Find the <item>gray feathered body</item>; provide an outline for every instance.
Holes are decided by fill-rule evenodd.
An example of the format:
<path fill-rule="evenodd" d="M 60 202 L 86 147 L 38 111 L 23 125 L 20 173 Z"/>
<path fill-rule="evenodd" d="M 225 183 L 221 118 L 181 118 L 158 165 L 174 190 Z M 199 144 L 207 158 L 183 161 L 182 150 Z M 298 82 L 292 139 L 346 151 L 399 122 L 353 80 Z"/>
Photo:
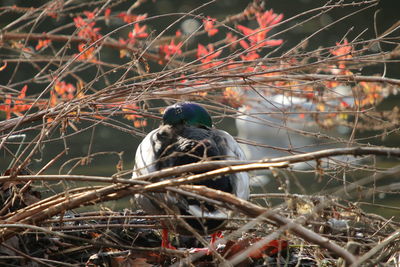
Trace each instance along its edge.
<path fill-rule="evenodd" d="M 163 125 L 148 134 L 143 140 L 136 151 L 135 164 L 133 178 L 159 170 L 170 167 L 178 166 L 205 160 L 215 160 L 234 159 L 241 160 L 245 159 L 244 154 L 237 143 L 231 135 L 224 131 L 212 128 L 183 125 L 172 126 L 170 125 Z M 137 194 L 135 197 L 142 209 L 151 214 L 163 214 L 168 213 L 165 208 L 166 206 L 175 213 L 183 215 L 191 215 L 199 217 L 199 219 L 191 219 L 186 221 L 194 228 L 201 233 L 211 233 L 223 225 L 225 220 L 229 217 L 229 213 L 222 209 L 218 209 L 214 206 L 191 198 L 179 196 L 170 192 L 166 193 Z M 198 184 L 233 194 L 243 199 L 248 199 L 249 195 L 249 178 L 247 173 L 236 173 L 226 175 L 198 183 Z M 200 219 L 203 216 L 216 218 L 214 219 Z"/>

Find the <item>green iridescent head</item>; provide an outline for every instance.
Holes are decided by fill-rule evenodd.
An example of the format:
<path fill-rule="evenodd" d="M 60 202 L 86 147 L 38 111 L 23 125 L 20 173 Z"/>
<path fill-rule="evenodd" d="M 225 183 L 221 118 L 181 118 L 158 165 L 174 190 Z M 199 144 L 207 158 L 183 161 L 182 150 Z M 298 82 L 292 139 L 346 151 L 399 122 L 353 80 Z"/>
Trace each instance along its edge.
<path fill-rule="evenodd" d="M 183 102 L 181 103 L 177 103 L 171 106 L 167 107 L 163 115 L 163 123 L 175 126 L 179 124 L 185 124 L 193 126 L 201 126 L 212 127 L 212 122 L 211 117 L 207 110 L 198 104 L 191 102 Z"/>

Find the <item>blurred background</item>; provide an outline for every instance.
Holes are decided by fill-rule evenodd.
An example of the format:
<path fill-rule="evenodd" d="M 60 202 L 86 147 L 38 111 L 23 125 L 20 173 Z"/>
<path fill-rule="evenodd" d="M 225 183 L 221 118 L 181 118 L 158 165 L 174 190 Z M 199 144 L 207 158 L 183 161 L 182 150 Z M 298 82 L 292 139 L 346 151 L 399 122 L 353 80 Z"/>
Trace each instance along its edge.
<path fill-rule="evenodd" d="M 57 131 L 46 140 L 40 150 L 34 156 L 28 168 L 35 173 L 47 162 L 67 147 L 69 151 L 44 173 L 69 173 L 111 176 L 116 172 L 122 157 L 124 169 L 132 169 L 134 154 L 137 146 L 145 134 L 159 125 L 160 121 L 155 119 L 148 119 L 147 126 L 138 128 L 139 134 L 135 131 L 125 132 L 99 124 L 78 133 L 73 128 L 68 128 L 65 133 L 66 138 L 59 139 Z M 280 33 L 278 37 L 285 41 L 280 51 L 285 51 L 293 47 L 305 38 L 318 31 L 318 33 L 307 42 L 307 50 L 334 46 L 345 37 L 350 41 L 356 38 L 363 40 L 371 39 L 382 33 L 399 20 L 400 1 L 382 0 L 377 6 L 358 12 L 358 7 L 348 7 L 338 8 L 298 26 L 297 15 L 322 6 L 328 1 L 304 0 L 269 0 L 261 3 L 267 9 L 273 9 L 275 13 L 282 13 L 285 18 L 295 18 L 285 25 L 289 29 Z M 274 128 L 255 122 L 258 118 L 246 117 L 246 110 L 242 109 L 242 117 L 215 115 L 215 126 L 241 138 L 278 148 L 289 148 L 296 151 L 313 151 L 324 148 L 342 146 L 337 143 L 320 145 L 317 138 L 304 136 L 278 127 Z M 277 181 L 293 174 L 299 179 L 308 193 L 319 193 L 339 186 L 343 183 L 339 180 L 320 182 L 312 165 L 300 166 L 292 171 L 280 171 L 276 173 L 262 172 L 254 174 L 254 192 L 282 192 Z M 147 14 L 153 16 L 171 13 L 171 16 L 163 16 L 146 22 L 149 32 L 154 35 L 173 23 L 181 15 L 197 8 L 206 1 L 180 1 L 162 0 L 160 1 L 146 1 L 133 11 L 136 14 Z M 223 0 L 210 3 L 196 12 L 214 18 L 220 21 L 226 17 L 243 11 L 250 1 L 234 0 Z M 24 81 L 29 81 L 38 70 L 30 67 L 20 68 L 17 74 L 13 72 L 12 63 L 0 75 L 0 84 L 18 89 L 22 87 Z M 283 119 L 274 119 L 273 122 L 286 127 L 326 134 L 348 139 L 353 129 L 344 127 L 334 127 L 328 130 L 309 126 L 306 121 L 289 124 Z M 356 138 L 365 138 L 365 144 L 381 145 L 392 147 L 400 147 L 399 131 L 394 131 L 385 138 L 374 138 L 375 131 L 355 131 Z M 251 146 L 242 144 L 247 156 L 252 159 L 288 155 L 287 151 L 277 150 L 270 147 Z M 360 74 L 369 75 L 385 73 L 385 77 L 400 78 L 399 63 L 360 68 Z M 270 101 L 276 104 L 271 106 L 269 102 L 265 102 L 252 111 L 276 112 L 295 103 L 296 99 L 286 99 L 278 96 Z M 174 34 L 178 29 L 184 34 L 190 34 L 203 24 L 200 20 L 190 18 L 172 26 L 166 34 Z M 47 32 L 70 22 L 76 13 L 72 14 L 68 17 L 61 17 L 56 20 L 48 19 L 36 26 L 35 32 Z M 101 55 L 103 60 L 117 64 L 129 62 L 129 58 L 120 58 L 117 50 L 103 49 Z M 39 7 L 47 1 L 9 1 L 5 0 L 0 2 L 0 8 L 15 5 L 19 7 Z M 400 207 L 397 194 L 378 194 L 374 203 Z M 399 96 L 390 94 L 378 105 L 378 110 L 389 110 L 398 105 Z M 0 17 L 0 29 L 21 17 L 21 13 L 5 12 L 3 8 Z M 368 158 L 365 162 L 377 163 L 381 169 L 397 165 L 398 161 L 392 158 L 384 159 Z M 99 71 L 95 66 L 76 71 L 78 75 L 86 77 L 88 82 L 94 80 Z M 367 210 L 378 212 L 386 216 L 399 216 L 400 210 L 366 206 Z M 199 43 L 206 45 L 209 40 L 206 35 L 192 37 L 187 45 L 194 48 Z M 128 10 L 132 5 L 133 1 L 122 1 L 111 10 L 116 13 Z M 9 168 L 11 157 L 3 151 L 0 161 L 0 170 Z M 29 94 L 40 92 L 46 84 L 29 85 Z M 122 74 L 121 70 L 108 74 L 108 79 L 112 83 L 118 80 Z M 0 59 L 4 61 L 9 57 L 10 50 L 0 48 Z M 84 157 L 90 154 L 95 154 L 89 158 L 90 164 L 82 163 L 71 159 Z M 99 90 L 107 86 L 103 81 L 94 81 L 92 87 Z M 319 30 L 332 23 L 341 19 L 352 11 L 356 12 L 347 18 L 321 31 Z M 356 179 L 367 175 L 362 170 L 348 174 Z M 392 50 L 397 44 L 383 44 L 379 49 L 386 51 Z M 108 26 L 117 27 L 122 25 L 121 20 L 111 19 Z M 25 143 L 31 140 L 38 132 L 32 131 L 26 135 Z M 16 153 L 19 147 L 18 142 L 7 146 Z M 81 121 L 79 128 L 84 129 L 91 125 Z M 291 192 L 305 193 L 294 185 Z M 149 66 L 156 72 L 162 68 L 154 64 Z M 284 29 L 277 27 L 272 30 L 269 35 Z M 131 123 L 118 116 L 116 119 L 124 123 Z M 353 158 L 339 158 L 345 162 L 351 162 Z M 213 39 L 223 38 L 222 33 L 218 33 Z M 125 36 L 129 29 L 117 33 Z M 72 29 L 66 29 L 64 34 L 73 33 Z M 259 115 L 263 119 L 272 120 L 266 115 Z M 255 22 L 251 22 L 244 25 L 251 28 Z M 342 170 L 338 170 L 337 177 L 343 176 Z M 5 115 L 0 113 L 0 119 L 4 121 Z M 299 100 L 298 105 L 309 105 Z M 98 22 L 99 27 L 105 26 L 103 22 Z M 389 181 L 398 177 L 388 176 Z M 313 110 L 310 105 L 305 107 Z"/>

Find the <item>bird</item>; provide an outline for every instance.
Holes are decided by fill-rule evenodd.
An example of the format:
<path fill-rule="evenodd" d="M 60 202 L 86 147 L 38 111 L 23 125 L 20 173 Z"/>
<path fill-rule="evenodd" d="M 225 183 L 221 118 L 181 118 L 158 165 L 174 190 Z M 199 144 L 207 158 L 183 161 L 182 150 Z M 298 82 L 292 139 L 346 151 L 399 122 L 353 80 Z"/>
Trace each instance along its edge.
<path fill-rule="evenodd" d="M 224 160 L 228 159 L 245 160 L 245 155 L 239 145 L 231 135 L 225 131 L 214 128 L 211 116 L 205 108 L 194 102 L 179 102 L 166 108 L 163 114 L 161 125 L 146 135 L 136 150 L 134 167 L 132 179 L 164 169 L 207 160 Z M 136 194 L 135 199 L 139 207 L 149 214 L 169 214 L 172 210 L 175 214 L 196 216 L 194 219 L 184 219 L 187 223 L 201 235 L 211 235 L 213 241 L 215 233 L 220 234 L 218 230 L 224 225 L 231 214 L 225 210 L 208 203 L 189 197 L 169 192 L 165 193 L 158 193 Z M 247 200 L 250 194 L 249 175 L 245 172 L 222 175 L 213 179 L 195 183 L 200 185 L 230 193 L 242 199 Z M 164 222 L 166 226 L 162 231 L 162 247 L 172 247 L 168 240 L 168 229 L 175 228 L 171 230 L 184 235 L 190 235 L 186 228 L 173 223 Z M 198 171 L 191 174 L 198 174 Z"/>

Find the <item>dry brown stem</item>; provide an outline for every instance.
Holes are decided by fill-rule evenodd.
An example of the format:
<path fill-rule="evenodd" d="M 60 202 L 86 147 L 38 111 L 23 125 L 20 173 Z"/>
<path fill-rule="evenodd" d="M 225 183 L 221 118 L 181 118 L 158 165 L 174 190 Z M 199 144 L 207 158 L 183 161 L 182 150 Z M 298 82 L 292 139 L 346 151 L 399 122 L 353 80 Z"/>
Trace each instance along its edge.
<path fill-rule="evenodd" d="M 321 236 L 316 233 L 305 228 L 297 221 L 295 223 L 294 221 L 284 217 L 271 210 L 259 206 L 247 201 L 237 198 L 230 194 L 205 187 L 199 186 L 192 186 L 186 185 L 181 187 L 187 190 L 192 191 L 204 196 L 219 200 L 232 205 L 246 215 L 254 218 L 260 216 L 267 218 L 275 222 L 280 226 L 286 226 L 288 230 L 307 241 L 311 243 L 319 245 L 319 246 L 328 250 L 343 258 L 349 264 L 354 263 L 356 259 L 355 256 L 328 239 Z M 306 224 L 306 221 L 302 222 Z"/>

